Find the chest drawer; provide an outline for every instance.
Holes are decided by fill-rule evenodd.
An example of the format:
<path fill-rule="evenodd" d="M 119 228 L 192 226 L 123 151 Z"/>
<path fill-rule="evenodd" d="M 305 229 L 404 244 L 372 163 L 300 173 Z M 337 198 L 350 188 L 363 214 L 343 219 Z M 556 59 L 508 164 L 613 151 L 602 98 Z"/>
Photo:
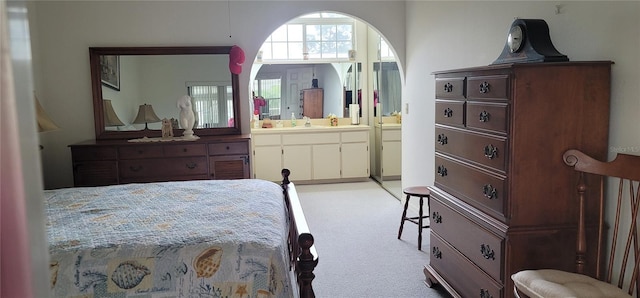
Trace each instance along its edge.
<path fill-rule="evenodd" d="M 509 81 L 507 75 L 497 75 L 493 76 L 468 77 L 467 82 L 467 99 L 501 100 L 508 100 L 508 85 Z"/>
<path fill-rule="evenodd" d="M 150 146 L 122 146 L 118 148 L 119 157 L 122 159 L 130 159 L 151 158 L 156 158 L 164 156 L 164 151 L 162 146 L 156 145 Z"/>
<path fill-rule="evenodd" d="M 120 162 L 119 171 L 122 178 L 150 177 L 170 177 L 194 175 L 206 175 L 208 172 L 207 157 L 179 157 L 181 158 L 161 159 L 163 160 L 153 159 L 125 160 Z"/>
<path fill-rule="evenodd" d="M 74 162 L 75 161 L 80 161 L 103 160 L 115 160 L 117 157 L 117 151 L 115 147 L 72 147 L 71 149 Z"/>
<path fill-rule="evenodd" d="M 456 196 L 462 200 L 497 217 L 505 218 L 505 214 L 507 198 L 506 187 L 507 183 L 505 178 L 475 169 L 469 166 L 464 165 L 442 155 L 436 154 L 435 161 L 435 185 L 448 192 Z"/>
<path fill-rule="evenodd" d="M 219 155 L 240 154 L 248 154 L 249 151 L 247 143 L 243 142 L 229 142 L 225 143 L 208 144 L 208 150 L 210 155 Z"/>
<path fill-rule="evenodd" d="M 465 77 L 458 77 L 456 78 L 436 78 L 436 99 L 464 99 L 465 95 Z"/>
<path fill-rule="evenodd" d="M 503 239 L 493 234 L 477 225 L 459 213 L 445 206 L 436 196 L 432 196 L 430 204 L 430 223 L 432 231 L 440 235 L 459 251 L 489 275 L 498 281 L 502 281 L 501 262 L 503 251 Z"/>
<path fill-rule="evenodd" d="M 507 132 L 508 105 L 505 103 L 499 103 L 467 102 L 466 107 L 466 127 L 506 134 Z"/>
<path fill-rule="evenodd" d="M 443 240 L 435 233 L 431 232 L 430 243 L 431 250 L 430 259 L 430 263 L 433 268 L 446 278 L 447 282 L 463 297 L 503 297 L 503 286 L 495 281 Z"/>
<path fill-rule="evenodd" d="M 165 146 L 164 151 L 165 156 L 204 156 L 207 154 L 205 144 L 182 144 L 178 145 L 169 145 Z"/>
<path fill-rule="evenodd" d="M 464 113 L 464 101 L 442 101 L 438 100 L 440 101 L 436 101 L 436 116 L 435 114 L 436 123 L 449 125 L 460 126 L 464 126 L 464 122 L 465 118 Z"/>
<path fill-rule="evenodd" d="M 436 126 L 435 133 L 436 131 L 436 151 L 458 156 L 478 164 L 484 165 L 503 172 L 506 172 L 506 137 L 491 136 L 458 129 Z"/>

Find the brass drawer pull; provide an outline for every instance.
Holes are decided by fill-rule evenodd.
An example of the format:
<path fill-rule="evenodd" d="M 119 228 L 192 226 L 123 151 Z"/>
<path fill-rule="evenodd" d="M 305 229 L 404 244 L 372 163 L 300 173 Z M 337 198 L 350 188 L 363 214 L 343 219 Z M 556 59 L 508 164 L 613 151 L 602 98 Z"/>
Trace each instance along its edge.
<path fill-rule="evenodd" d="M 483 193 L 485 197 L 491 200 L 492 199 L 497 199 L 497 190 L 490 184 L 486 184 L 483 188 Z"/>
<path fill-rule="evenodd" d="M 129 169 L 133 172 L 140 172 L 138 171 L 142 170 L 143 167 L 141 166 L 130 166 Z"/>
<path fill-rule="evenodd" d="M 492 298 L 494 297 L 490 294 L 488 289 L 481 289 L 480 292 L 480 298 Z"/>
<path fill-rule="evenodd" d="M 498 149 L 492 145 L 491 144 L 484 147 L 484 156 L 490 159 L 493 159 L 497 157 L 498 153 Z"/>
<path fill-rule="evenodd" d="M 448 140 L 447 136 L 444 134 L 440 134 L 439 136 L 438 134 L 437 143 L 440 143 L 438 144 L 443 145 L 447 144 Z"/>
<path fill-rule="evenodd" d="M 442 223 L 442 216 L 436 211 L 434 211 L 431 218 L 433 219 L 434 223 Z"/>
<path fill-rule="evenodd" d="M 449 93 L 453 91 L 453 85 L 450 83 L 446 83 L 444 86 L 444 92 Z"/>
<path fill-rule="evenodd" d="M 435 258 L 440 259 L 442 259 L 442 253 L 439 249 L 439 248 L 434 246 L 432 249 L 432 254 Z"/>
<path fill-rule="evenodd" d="M 438 166 L 437 170 L 437 174 L 441 176 L 442 177 L 448 176 L 447 175 L 447 171 L 446 167 L 442 166 Z"/>
<path fill-rule="evenodd" d="M 494 250 L 490 249 L 490 247 L 489 245 L 481 244 L 481 252 L 484 258 L 488 260 L 491 259 L 491 260 L 495 260 L 495 254 Z"/>
<path fill-rule="evenodd" d="M 445 118 L 449 118 L 452 117 L 453 111 L 452 109 L 448 108 L 447 107 L 444 111 L 444 116 Z"/>
<path fill-rule="evenodd" d="M 187 163 L 186 166 L 188 169 L 195 169 L 197 167 L 197 163 L 191 162 L 192 163 Z"/>
<path fill-rule="evenodd" d="M 482 111 L 479 115 L 479 121 L 482 122 L 489 122 L 490 118 L 490 113 L 489 113 L 486 111 Z"/>
<path fill-rule="evenodd" d="M 483 94 L 488 93 L 490 90 L 490 85 L 489 83 L 485 81 L 486 82 L 481 83 L 479 87 L 479 92 Z"/>

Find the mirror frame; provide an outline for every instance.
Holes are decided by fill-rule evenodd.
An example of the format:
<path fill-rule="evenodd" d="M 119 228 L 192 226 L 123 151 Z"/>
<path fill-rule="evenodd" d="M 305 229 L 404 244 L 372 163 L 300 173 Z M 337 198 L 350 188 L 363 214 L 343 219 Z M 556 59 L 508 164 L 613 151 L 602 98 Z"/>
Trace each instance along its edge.
<path fill-rule="evenodd" d="M 193 47 L 89 47 L 94 117 L 96 140 L 132 139 L 145 137 L 161 137 L 162 133 L 161 130 L 112 131 L 105 128 L 104 118 L 101 74 L 100 55 L 179 55 L 202 54 L 225 54 L 229 56 L 232 46 L 195 46 Z M 241 117 L 239 93 L 239 76 L 230 72 L 233 93 L 234 127 L 204 128 L 200 128 L 194 129 L 194 134 L 201 137 L 204 136 L 237 135 L 241 134 Z M 182 135 L 183 129 L 173 128 L 174 135 L 178 136 Z"/>

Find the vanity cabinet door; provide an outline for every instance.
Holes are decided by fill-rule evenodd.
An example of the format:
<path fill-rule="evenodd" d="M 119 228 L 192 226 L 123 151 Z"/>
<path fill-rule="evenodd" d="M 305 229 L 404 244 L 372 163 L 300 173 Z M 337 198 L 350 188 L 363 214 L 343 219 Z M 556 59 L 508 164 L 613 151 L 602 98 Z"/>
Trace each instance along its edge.
<path fill-rule="evenodd" d="M 341 170 L 340 155 L 340 144 L 322 144 L 320 145 L 313 145 L 313 150 L 312 157 L 313 161 L 312 165 L 313 169 L 313 179 L 339 179 L 341 175 L 340 170 Z"/>
<path fill-rule="evenodd" d="M 254 167 L 254 178 L 272 181 L 282 181 L 281 169 L 283 168 L 282 163 L 282 150 L 279 144 L 276 146 L 255 146 L 253 151 L 254 155 L 254 159 L 253 163 Z"/>
<path fill-rule="evenodd" d="M 293 181 L 310 180 L 312 179 L 312 172 L 311 168 L 312 160 L 312 145 L 285 145 L 283 148 L 283 167 L 288 169 L 292 172 L 289 179 Z"/>
<path fill-rule="evenodd" d="M 383 130 L 382 141 L 382 173 L 383 177 L 388 177 L 397 176 L 401 175 L 401 157 L 402 153 L 401 144 L 401 130 Z"/>
<path fill-rule="evenodd" d="M 342 158 L 342 178 L 356 178 L 369 177 L 369 159 L 368 142 L 362 142 L 360 143 L 343 143 L 341 148 Z"/>

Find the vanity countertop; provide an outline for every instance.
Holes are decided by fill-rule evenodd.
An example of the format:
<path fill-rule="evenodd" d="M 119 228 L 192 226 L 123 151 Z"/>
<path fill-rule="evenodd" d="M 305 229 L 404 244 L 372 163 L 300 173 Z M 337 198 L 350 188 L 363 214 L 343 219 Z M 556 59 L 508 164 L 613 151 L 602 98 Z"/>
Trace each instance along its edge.
<path fill-rule="evenodd" d="M 293 133 L 310 133 L 331 132 L 356 131 L 369 130 L 371 126 L 365 125 L 349 125 L 328 126 L 320 125 L 314 125 L 307 127 L 303 124 L 293 127 L 287 126 L 280 128 L 265 128 L 251 129 L 251 134 L 270 134 Z"/>

